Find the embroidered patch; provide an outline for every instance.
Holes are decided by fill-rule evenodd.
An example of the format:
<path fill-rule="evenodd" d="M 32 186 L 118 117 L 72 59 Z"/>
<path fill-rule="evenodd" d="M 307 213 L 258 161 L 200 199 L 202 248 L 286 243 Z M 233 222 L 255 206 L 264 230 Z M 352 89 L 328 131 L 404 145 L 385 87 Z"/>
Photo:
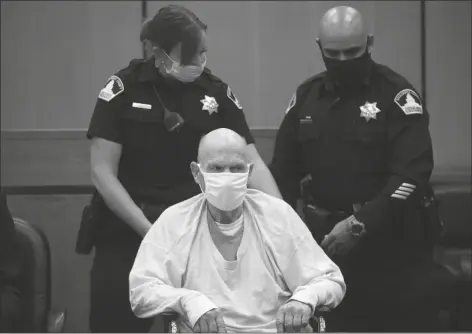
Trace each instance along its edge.
<path fill-rule="evenodd" d="M 152 109 L 152 106 L 149 104 L 145 104 L 141 103 L 133 102 L 132 106 L 135 108 L 143 109 L 147 109 L 148 110 Z"/>
<path fill-rule="evenodd" d="M 108 102 L 112 100 L 115 97 L 124 91 L 124 86 L 122 80 L 118 77 L 114 75 L 108 79 L 108 80 L 105 86 L 100 92 L 98 98 Z"/>
<path fill-rule="evenodd" d="M 366 103 L 362 106 L 360 106 L 360 110 L 361 110 L 360 116 L 365 118 L 368 123 L 370 119 L 377 119 L 376 116 L 381 110 L 378 108 L 377 107 L 377 102 L 373 103 L 370 103 L 366 101 Z"/>
<path fill-rule="evenodd" d="M 287 114 L 295 105 L 296 103 L 296 93 L 294 93 L 290 101 L 285 113 Z"/>
<path fill-rule="evenodd" d="M 423 109 L 421 100 L 417 93 L 411 89 L 404 89 L 395 96 L 394 101 L 403 111 L 406 115 L 417 114 L 423 114 Z"/>
<path fill-rule="evenodd" d="M 229 86 L 227 88 L 227 97 L 235 104 L 238 109 L 243 109 L 242 105 L 241 105 L 236 97 Z"/>
<path fill-rule="evenodd" d="M 214 97 L 210 97 L 206 95 L 205 94 L 205 98 L 199 101 L 203 103 L 202 110 L 207 110 L 210 115 L 214 113 L 218 112 L 218 106 L 219 106 L 215 98 Z"/>

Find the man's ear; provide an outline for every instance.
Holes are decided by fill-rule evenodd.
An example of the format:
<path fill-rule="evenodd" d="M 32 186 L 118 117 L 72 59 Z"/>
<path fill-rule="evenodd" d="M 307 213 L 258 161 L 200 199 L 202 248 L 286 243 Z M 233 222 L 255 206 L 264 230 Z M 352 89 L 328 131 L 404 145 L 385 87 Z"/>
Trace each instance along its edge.
<path fill-rule="evenodd" d="M 316 38 L 316 42 L 322 55 L 324 54 L 323 51 L 321 44 L 320 38 Z"/>
<path fill-rule="evenodd" d="M 196 183 L 199 184 L 200 184 L 200 180 L 199 177 L 200 173 L 200 169 L 197 163 L 195 162 L 191 162 L 190 167 L 192 174 Z"/>
<path fill-rule="evenodd" d="M 250 163 L 249 165 L 248 178 L 250 178 L 252 174 L 254 167 L 254 163 Z"/>
<path fill-rule="evenodd" d="M 369 34 L 367 38 L 367 50 L 369 54 L 371 54 L 373 50 L 374 46 L 374 36 L 371 34 Z"/>

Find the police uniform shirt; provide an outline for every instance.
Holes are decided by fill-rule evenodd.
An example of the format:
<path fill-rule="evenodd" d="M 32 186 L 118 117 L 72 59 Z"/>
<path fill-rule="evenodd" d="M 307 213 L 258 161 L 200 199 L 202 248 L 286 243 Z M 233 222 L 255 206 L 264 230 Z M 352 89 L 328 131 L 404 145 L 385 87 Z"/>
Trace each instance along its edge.
<path fill-rule="evenodd" d="M 147 61 L 139 60 L 132 60 L 130 65 L 111 77 L 101 91 L 98 98 L 87 135 L 88 138 L 99 137 L 122 145 L 122 154 L 119 166 L 118 178 L 132 198 L 159 204 L 175 204 L 199 193 L 200 189 L 195 183 L 190 170 L 190 163 L 197 160 L 198 145 L 202 136 L 218 128 L 225 127 L 233 130 L 245 138 L 248 144 L 254 143 L 241 106 L 230 87 L 206 69 L 198 79 L 191 83 L 184 83 L 163 77 L 154 64 L 154 58 Z M 178 113 L 184 118 L 184 124 L 178 131 L 168 132 L 164 125 L 164 110 L 158 97 L 169 111 Z"/>
<path fill-rule="evenodd" d="M 417 92 L 407 80 L 387 67 L 374 63 L 364 84 L 358 90 L 348 95 L 341 95 L 326 72 L 309 79 L 299 86 L 290 103 L 277 135 L 271 170 L 286 201 L 293 205 L 300 194 L 299 181 L 309 173 L 313 179 L 311 193 L 316 204 L 329 210 L 344 209 L 355 203 L 367 203 L 355 215 L 357 219 L 365 224 L 368 230 L 386 220 L 387 210 L 392 201 L 401 205 L 412 201 L 419 189 L 427 184 L 433 168 L 433 157 L 431 140 L 428 127 L 429 117 Z"/>

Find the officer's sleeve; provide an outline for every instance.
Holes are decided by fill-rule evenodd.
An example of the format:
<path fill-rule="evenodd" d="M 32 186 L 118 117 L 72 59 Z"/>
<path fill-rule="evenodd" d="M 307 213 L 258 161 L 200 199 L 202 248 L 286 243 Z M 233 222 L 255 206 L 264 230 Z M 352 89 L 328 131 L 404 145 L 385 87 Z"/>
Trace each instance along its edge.
<path fill-rule="evenodd" d="M 224 91 L 224 95 L 221 100 L 221 107 L 224 113 L 224 116 L 226 127 L 236 132 L 243 137 L 244 137 L 248 145 L 256 143 L 251 133 L 246 120 L 243 110 L 242 106 L 228 84 L 222 84 L 222 88 Z"/>
<path fill-rule="evenodd" d="M 300 182 L 303 176 L 302 161 L 301 157 L 302 153 L 298 140 L 298 136 L 299 120 L 297 116 L 297 111 L 300 101 L 300 89 L 297 89 L 297 92 L 293 95 L 286 112 L 285 116 L 277 133 L 276 138 L 274 152 L 272 161 L 269 167 L 276 181 L 284 200 L 292 206 L 296 211 L 296 202 L 300 195 Z"/>
<path fill-rule="evenodd" d="M 120 113 L 122 109 L 124 98 L 124 87 L 122 79 L 114 74 L 108 80 L 104 88 L 100 91 L 91 120 L 87 134 L 87 138 L 91 139 L 97 137 L 121 144 L 122 144 L 122 133 L 120 123 Z"/>
<path fill-rule="evenodd" d="M 403 205 L 417 198 L 416 194 L 427 187 L 434 165 L 432 145 L 429 129 L 429 115 L 422 105 L 422 101 L 416 91 L 411 88 L 399 90 L 387 112 L 389 117 L 387 125 L 390 158 L 388 162 L 389 176 L 387 183 L 376 198 L 367 204 L 354 216 L 366 225 L 367 231 L 376 229 L 382 222 L 387 221 L 390 204 Z"/>

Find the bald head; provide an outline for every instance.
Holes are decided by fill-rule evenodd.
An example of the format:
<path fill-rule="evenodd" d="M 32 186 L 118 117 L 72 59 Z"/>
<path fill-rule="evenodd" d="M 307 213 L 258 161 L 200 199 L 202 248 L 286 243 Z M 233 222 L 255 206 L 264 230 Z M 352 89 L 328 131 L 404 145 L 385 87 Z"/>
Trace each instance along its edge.
<path fill-rule="evenodd" d="M 209 133 L 201 139 L 198 151 L 198 163 L 203 164 L 211 160 L 222 160 L 234 159 L 243 160 L 247 164 L 245 151 L 246 145 L 245 139 L 235 132 L 226 128 L 220 128 Z"/>
<path fill-rule="evenodd" d="M 324 15 L 321 21 L 319 40 L 323 50 L 327 50 L 328 56 L 330 51 L 346 50 L 352 48 L 361 48 L 366 46 L 368 33 L 361 15 L 355 8 L 347 6 L 340 6 L 329 9 Z"/>

